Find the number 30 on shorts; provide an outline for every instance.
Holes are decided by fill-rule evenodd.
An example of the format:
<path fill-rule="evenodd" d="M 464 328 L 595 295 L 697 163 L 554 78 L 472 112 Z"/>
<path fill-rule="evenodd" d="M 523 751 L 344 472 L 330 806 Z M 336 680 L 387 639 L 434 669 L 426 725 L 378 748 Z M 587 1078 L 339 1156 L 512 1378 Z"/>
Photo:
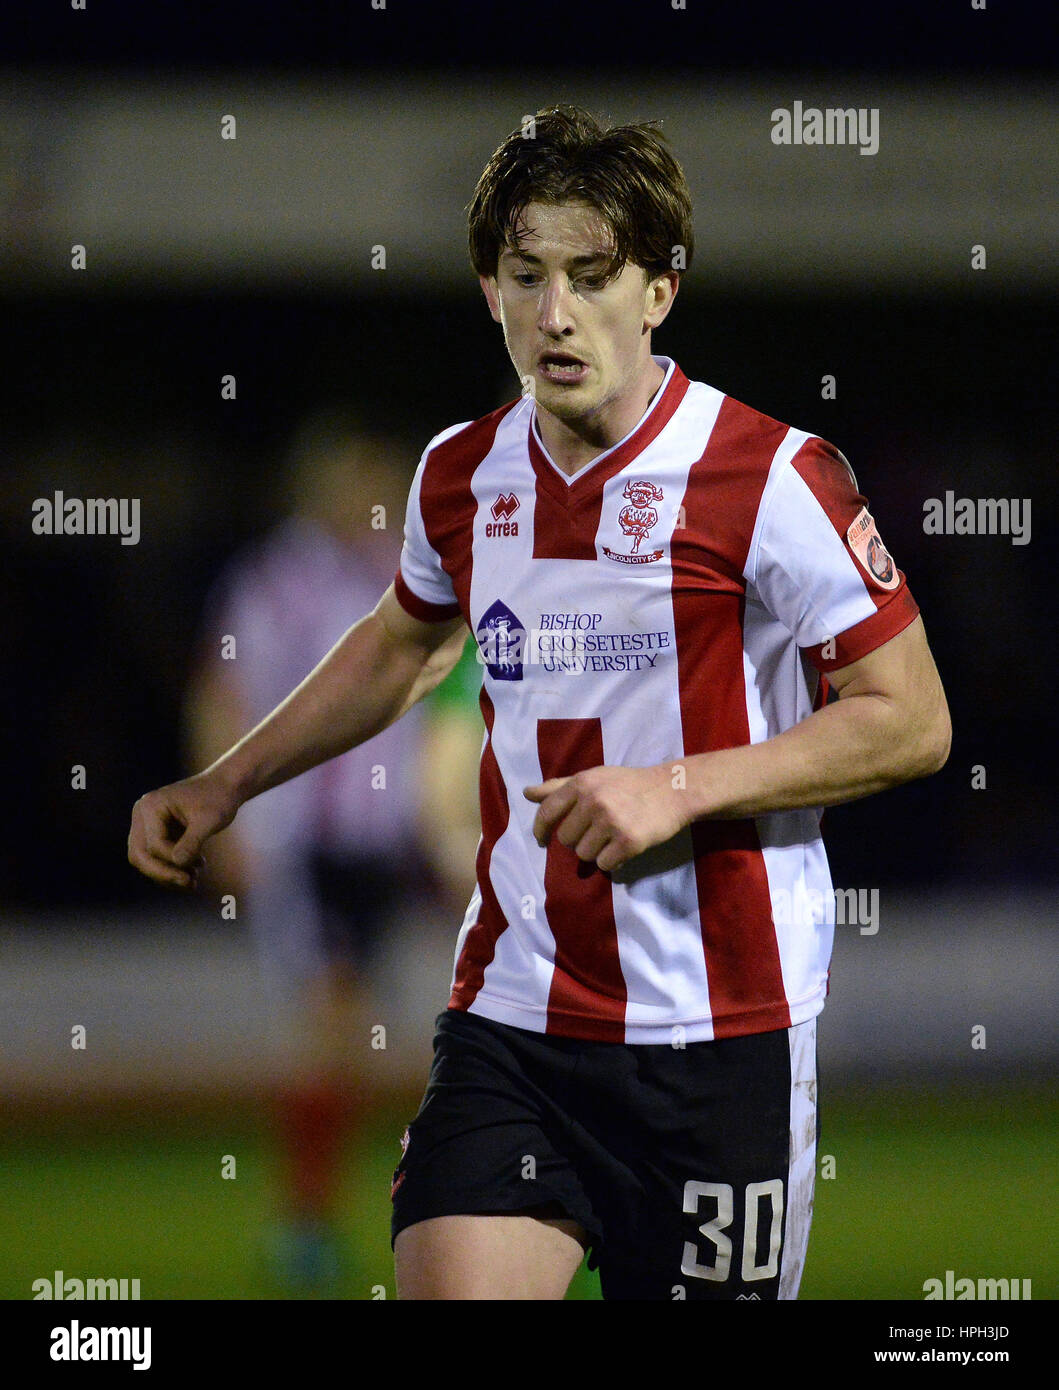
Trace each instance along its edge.
<path fill-rule="evenodd" d="M 783 1183 L 779 1178 L 767 1181 L 748 1183 L 745 1189 L 741 1278 L 745 1282 L 775 1278 L 778 1269 L 784 1201 Z M 716 1216 L 698 1227 L 701 1235 L 712 1243 L 713 1251 L 703 1252 L 691 1240 L 684 1243 L 681 1271 L 685 1276 L 721 1282 L 729 1277 L 732 1258 L 732 1241 L 726 1233 L 734 1218 L 734 1191 L 730 1184 L 688 1180 L 684 1186 L 683 1207 L 685 1214 L 698 1215 L 702 1198 L 711 1199 L 716 1205 Z M 767 1197 L 770 1203 L 771 1219 L 766 1257 L 763 1263 L 758 1263 L 759 1202 Z M 707 1262 L 712 1254 L 714 1258 L 712 1263 Z M 705 1252 L 705 1261 L 699 1257 Z"/>

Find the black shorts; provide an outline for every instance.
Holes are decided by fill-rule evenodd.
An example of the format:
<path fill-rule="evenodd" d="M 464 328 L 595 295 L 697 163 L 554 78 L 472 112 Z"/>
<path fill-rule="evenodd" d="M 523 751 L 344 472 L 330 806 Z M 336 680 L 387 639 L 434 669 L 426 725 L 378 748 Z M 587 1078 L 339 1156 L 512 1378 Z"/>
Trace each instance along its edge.
<path fill-rule="evenodd" d="M 812 1206 L 816 1137 L 815 1018 L 786 1030 L 675 1047 L 579 1041 L 525 1030 L 449 1009 L 438 1017 L 434 1061 L 422 1105 L 407 1131 L 405 1151 L 393 1176 L 392 1238 L 415 1222 L 446 1215 L 525 1212 L 572 1217 L 586 1230 L 604 1299 L 794 1299 L 801 1276 Z"/>

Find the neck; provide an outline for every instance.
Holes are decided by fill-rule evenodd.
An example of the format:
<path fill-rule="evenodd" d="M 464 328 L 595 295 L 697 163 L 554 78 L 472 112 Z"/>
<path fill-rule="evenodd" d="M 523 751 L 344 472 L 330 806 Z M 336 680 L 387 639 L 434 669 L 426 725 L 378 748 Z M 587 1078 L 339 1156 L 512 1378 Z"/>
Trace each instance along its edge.
<path fill-rule="evenodd" d="M 665 378 L 665 369 L 649 357 L 646 369 L 633 389 L 620 398 L 606 403 L 600 412 L 584 419 L 566 422 L 537 404 L 537 418 L 541 437 L 553 461 L 567 476 L 572 475 L 627 436 L 644 416 Z"/>

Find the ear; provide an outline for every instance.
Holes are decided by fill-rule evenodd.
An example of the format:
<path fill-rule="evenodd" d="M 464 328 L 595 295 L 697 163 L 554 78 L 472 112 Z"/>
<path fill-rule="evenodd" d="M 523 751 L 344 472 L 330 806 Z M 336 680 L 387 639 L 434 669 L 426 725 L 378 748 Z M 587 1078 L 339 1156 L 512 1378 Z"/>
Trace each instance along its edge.
<path fill-rule="evenodd" d="M 491 315 L 495 322 L 501 323 L 500 304 L 496 276 L 489 277 L 479 276 L 479 282 L 488 304 Z"/>
<path fill-rule="evenodd" d="M 671 307 L 678 291 L 680 278 L 678 271 L 668 271 L 650 281 L 647 287 L 645 299 L 644 322 L 645 326 L 652 329 L 656 328 L 663 322 Z"/>

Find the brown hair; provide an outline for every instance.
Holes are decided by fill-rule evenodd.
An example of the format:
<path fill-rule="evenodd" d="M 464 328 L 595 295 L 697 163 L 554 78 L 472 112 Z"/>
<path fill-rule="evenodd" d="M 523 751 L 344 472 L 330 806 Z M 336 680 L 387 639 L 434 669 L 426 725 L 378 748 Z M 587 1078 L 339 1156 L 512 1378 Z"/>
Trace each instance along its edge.
<path fill-rule="evenodd" d="M 616 276 L 628 260 L 644 269 L 650 277 L 673 270 L 674 249 L 683 248 L 682 270 L 690 265 L 693 249 L 691 198 L 684 174 L 655 122 L 604 129 L 586 110 L 570 105 L 553 105 L 537 112 L 526 135 L 527 122 L 504 140 L 485 166 L 468 209 L 470 258 L 477 274 L 488 277 L 496 275 L 499 255 L 507 246 L 516 246 L 516 229 L 521 211 L 532 201 L 550 204 L 584 203 L 603 215 L 613 234 L 614 253 L 606 272 Z"/>

